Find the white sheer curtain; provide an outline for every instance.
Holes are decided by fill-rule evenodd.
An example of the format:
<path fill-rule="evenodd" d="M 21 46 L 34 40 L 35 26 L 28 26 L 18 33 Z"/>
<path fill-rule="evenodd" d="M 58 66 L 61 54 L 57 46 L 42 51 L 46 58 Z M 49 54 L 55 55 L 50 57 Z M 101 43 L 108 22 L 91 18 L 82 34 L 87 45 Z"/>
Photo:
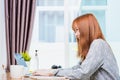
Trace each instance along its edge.
<path fill-rule="evenodd" d="M 81 0 L 67 0 L 66 4 L 68 5 L 65 7 L 69 8 L 65 10 L 67 10 L 64 15 L 65 15 L 65 26 L 67 26 L 67 29 L 65 30 L 69 30 L 65 32 L 69 34 L 66 34 L 66 38 L 68 38 L 68 40 L 66 40 L 65 47 L 65 51 L 66 49 L 65 54 L 66 54 L 65 57 L 66 67 L 70 67 L 76 64 L 77 64 L 76 52 L 78 51 L 74 50 L 73 51 L 74 45 L 76 47 L 75 37 L 74 36 L 74 32 L 72 30 L 72 23 L 75 18 L 79 16 L 81 9 L 80 11 L 81 7 Z"/>
<path fill-rule="evenodd" d="M 69 0 L 71 1 L 68 0 L 68 3 L 69 11 L 71 11 L 71 17 L 70 15 L 72 21 L 73 20 L 74 20 L 75 17 L 76 19 L 77 15 L 78 17 L 81 11 L 80 8 L 81 10 L 81 1 L 83 0 Z"/>

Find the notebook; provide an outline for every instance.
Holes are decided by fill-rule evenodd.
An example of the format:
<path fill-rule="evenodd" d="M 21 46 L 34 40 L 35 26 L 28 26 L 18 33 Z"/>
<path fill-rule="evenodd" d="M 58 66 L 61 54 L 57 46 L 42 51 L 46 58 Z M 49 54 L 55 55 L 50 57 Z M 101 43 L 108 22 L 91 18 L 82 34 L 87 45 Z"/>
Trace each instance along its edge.
<path fill-rule="evenodd" d="M 22 58 L 21 54 L 17 53 L 16 52 L 14 56 L 16 60 L 18 65 L 24 65 L 22 66 L 27 67 L 27 65 L 23 58 Z"/>
<path fill-rule="evenodd" d="M 30 76 L 31 79 L 42 80 L 69 80 L 64 77 L 62 77 L 50 76 Z"/>

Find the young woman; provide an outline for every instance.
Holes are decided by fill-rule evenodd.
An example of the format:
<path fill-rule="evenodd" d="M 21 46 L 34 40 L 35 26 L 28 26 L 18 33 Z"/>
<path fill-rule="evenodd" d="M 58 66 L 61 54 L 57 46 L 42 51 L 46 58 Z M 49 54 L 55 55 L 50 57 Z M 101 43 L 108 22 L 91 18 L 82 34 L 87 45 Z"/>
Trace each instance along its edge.
<path fill-rule="evenodd" d="M 67 69 L 60 69 L 53 72 L 47 72 L 41 70 L 37 72 L 34 73 L 34 75 L 52 76 L 54 75 L 57 76 L 63 76 L 69 79 L 74 80 L 120 80 L 119 77 L 119 71 L 117 63 L 113 53 L 109 45 L 105 39 L 103 35 L 99 25 L 94 15 L 92 14 L 87 14 L 80 16 L 76 18 L 73 22 L 72 28 L 75 33 L 76 39 L 77 39 L 78 47 L 78 58 L 79 56 L 82 60 L 83 61 L 79 64 L 71 68 Z"/>

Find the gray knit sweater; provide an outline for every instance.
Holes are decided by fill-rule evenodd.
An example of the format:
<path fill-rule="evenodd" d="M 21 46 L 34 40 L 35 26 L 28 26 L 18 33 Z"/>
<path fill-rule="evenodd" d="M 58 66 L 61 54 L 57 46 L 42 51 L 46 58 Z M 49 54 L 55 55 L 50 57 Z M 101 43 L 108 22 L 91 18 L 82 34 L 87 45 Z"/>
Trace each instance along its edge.
<path fill-rule="evenodd" d="M 74 80 L 120 80 L 119 77 L 119 71 L 117 63 L 115 58 L 111 49 L 107 43 L 107 42 L 101 39 L 97 39 L 93 41 L 91 45 L 85 60 L 82 63 L 75 66 L 71 68 L 65 69 L 61 69 L 56 72 L 56 76 L 63 76 L 69 79 Z"/>

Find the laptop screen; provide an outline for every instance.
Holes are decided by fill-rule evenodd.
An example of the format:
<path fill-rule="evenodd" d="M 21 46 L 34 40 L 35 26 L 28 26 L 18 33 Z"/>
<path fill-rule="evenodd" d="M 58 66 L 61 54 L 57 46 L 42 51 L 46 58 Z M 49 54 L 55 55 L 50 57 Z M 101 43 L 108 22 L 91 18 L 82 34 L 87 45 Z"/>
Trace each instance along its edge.
<path fill-rule="evenodd" d="M 21 54 L 17 53 L 16 52 L 14 56 L 16 60 L 18 65 L 24 65 L 22 66 L 27 67 L 27 65 L 23 58 L 22 58 Z"/>

